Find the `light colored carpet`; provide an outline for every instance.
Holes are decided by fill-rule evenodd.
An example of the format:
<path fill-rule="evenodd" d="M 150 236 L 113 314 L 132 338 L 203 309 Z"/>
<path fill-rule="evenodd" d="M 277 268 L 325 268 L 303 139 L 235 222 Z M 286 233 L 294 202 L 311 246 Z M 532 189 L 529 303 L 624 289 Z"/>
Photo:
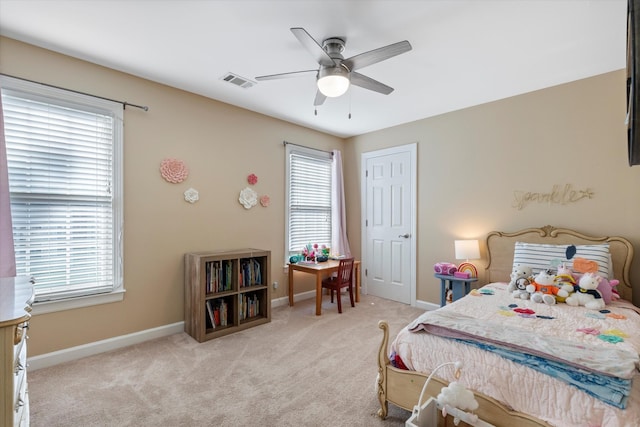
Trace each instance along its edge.
<path fill-rule="evenodd" d="M 338 315 L 336 306 L 325 295 L 322 316 L 314 316 L 315 300 L 305 300 L 292 307 L 279 307 L 272 310 L 272 322 L 204 343 L 198 343 L 185 333 L 177 334 L 110 352 L 51 367 L 29 372 L 29 390 L 32 426 L 292 426 L 402 426 L 411 413 L 390 405 L 387 420 L 380 420 L 376 415 L 379 408 L 375 387 L 377 369 L 376 356 L 383 335 L 377 324 L 380 319 L 388 320 L 392 335 L 420 314 L 423 310 L 364 294 L 354 309 L 343 295 L 343 313 Z"/>

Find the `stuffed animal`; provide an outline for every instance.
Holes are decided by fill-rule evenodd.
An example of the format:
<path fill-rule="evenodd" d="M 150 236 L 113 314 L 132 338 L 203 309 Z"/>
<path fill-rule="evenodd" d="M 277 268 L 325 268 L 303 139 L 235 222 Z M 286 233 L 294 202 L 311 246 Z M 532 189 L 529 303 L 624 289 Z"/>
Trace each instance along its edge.
<path fill-rule="evenodd" d="M 573 306 L 583 306 L 588 309 L 599 310 L 605 308 L 605 303 L 599 291 L 597 290 L 599 283 L 603 278 L 597 274 L 591 273 L 585 273 L 579 280 L 574 293 L 565 300 L 566 304 Z"/>
<path fill-rule="evenodd" d="M 555 296 L 558 295 L 565 298 L 569 295 L 567 291 L 555 286 L 554 280 L 556 276 L 550 268 L 545 270 L 541 270 L 535 277 L 533 282 L 527 286 L 527 290 L 531 295 L 530 297 L 533 302 L 540 303 L 544 303 L 548 305 L 552 305 L 556 304 L 556 300 Z"/>
<path fill-rule="evenodd" d="M 573 292 L 574 292 L 575 286 L 577 282 L 573 275 L 571 269 L 563 263 L 558 266 L 558 270 L 554 279 L 555 286 L 564 291 L 555 295 L 556 302 L 565 302 L 566 298 Z M 565 291 L 568 295 L 563 296 Z"/>
<path fill-rule="evenodd" d="M 619 284 L 619 280 L 610 280 L 606 278 L 602 277 L 598 284 L 598 290 L 602 296 L 604 300 L 605 304 L 609 304 L 613 301 L 615 301 L 621 297 L 615 288 Z"/>
<path fill-rule="evenodd" d="M 511 293 L 514 298 L 529 299 L 530 294 L 527 292 L 526 287 L 531 283 L 530 279 L 532 276 L 532 268 L 521 264 L 516 264 L 513 268 L 512 272 L 510 276 L 510 282 L 506 290 Z"/>
<path fill-rule="evenodd" d="M 614 279 L 610 280 L 602 276 L 598 283 L 598 290 L 604 299 L 605 305 L 609 304 L 613 301 L 620 299 L 620 296 L 616 288 L 616 287 L 620 282 Z M 572 275 L 577 283 L 583 275 L 579 273 L 573 273 Z"/>

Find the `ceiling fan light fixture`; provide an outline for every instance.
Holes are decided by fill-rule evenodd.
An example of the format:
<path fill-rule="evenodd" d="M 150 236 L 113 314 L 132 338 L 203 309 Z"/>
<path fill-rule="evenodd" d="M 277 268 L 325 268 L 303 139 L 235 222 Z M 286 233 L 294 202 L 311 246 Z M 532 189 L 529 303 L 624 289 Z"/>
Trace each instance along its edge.
<path fill-rule="evenodd" d="M 321 70 L 317 81 L 317 85 L 320 92 L 327 97 L 338 97 L 344 94 L 348 90 L 350 83 L 348 75 L 348 71 L 340 67 L 333 68 L 326 68 Z"/>

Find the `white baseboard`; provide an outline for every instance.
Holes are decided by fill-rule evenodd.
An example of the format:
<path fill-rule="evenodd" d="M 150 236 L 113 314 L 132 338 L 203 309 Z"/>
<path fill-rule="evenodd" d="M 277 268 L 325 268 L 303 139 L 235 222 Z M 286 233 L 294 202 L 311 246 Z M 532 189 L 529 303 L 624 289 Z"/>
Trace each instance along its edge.
<path fill-rule="evenodd" d="M 427 301 L 417 300 L 416 303 L 416 307 L 423 309 L 426 311 L 432 311 L 437 309 L 441 307 L 439 306 L 441 305 L 428 302 Z"/>
<path fill-rule="evenodd" d="M 29 370 L 35 370 L 48 367 L 105 352 L 140 343 L 149 340 L 184 332 L 184 322 L 176 323 L 107 339 L 65 349 L 28 358 Z M 315 298 L 315 290 L 313 291 L 305 292 L 294 295 L 294 302 L 312 298 Z M 289 303 L 288 297 L 283 297 L 271 301 L 272 307 L 287 306 Z"/>
<path fill-rule="evenodd" d="M 184 322 L 178 322 L 176 323 L 141 331 L 126 335 L 111 338 L 65 349 L 28 358 L 29 370 L 35 370 L 48 367 L 109 351 L 144 342 L 149 340 L 184 332 Z M 294 302 L 315 298 L 315 290 L 311 291 L 299 293 L 294 295 Z M 287 296 L 271 300 L 271 308 L 285 306 L 290 303 Z M 417 301 L 415 306 L 427 310 L 434 310 L 440 307 L 439 305 L 423 301 Z"/>
<path fill-rule="evenodd" d="M 294 294 L 294 303 L 300 301 L 313 298 L 315 300 L 316 291 L 315 290 Z M 272 299 L 271 304 L 272 308 L 276 307 L 285 306 L 289 305 L 289 300 L 288 296 L 287 296 L 275 299 Z"/>
<path fill-rule="evenodd" d="M 184 331 L 184 322 L 176 323 L 141 331 L 126 335 L 111 338 L 104 340 L 73 347 L 41 355 L 30 357 L 28 359 L 29 370 L 35 370 L 79 359 L 85 357 L 117 349 L 150 340 L 179 333 Z"/>

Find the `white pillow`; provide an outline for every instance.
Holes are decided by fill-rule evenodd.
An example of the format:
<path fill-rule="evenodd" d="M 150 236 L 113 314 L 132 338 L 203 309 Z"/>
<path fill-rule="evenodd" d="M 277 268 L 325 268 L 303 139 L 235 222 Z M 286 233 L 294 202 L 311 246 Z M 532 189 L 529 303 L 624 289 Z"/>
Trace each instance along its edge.
<path fill-rule="evenodd" d="M 531 267 L 534 275 L 538 274 L 541 270 L 552 268 L 551 261 L 555 259 L 561 260 L 568 267 L 573 269 L 573 259 L 578 258 L 583 258 L 588 260 L 595 261 L 598 265 L 598 274 L 606 278 L 610 278 L 610 261 L 609 244 L 583 245 L 576 245 L 576 252 L 571 260 L 566 260 L 566 250 L 569 244 L 565 245 L 539 244 L 532 243 L 516 242 L 515 245 L 513 264 L 519 264 Z"/>

